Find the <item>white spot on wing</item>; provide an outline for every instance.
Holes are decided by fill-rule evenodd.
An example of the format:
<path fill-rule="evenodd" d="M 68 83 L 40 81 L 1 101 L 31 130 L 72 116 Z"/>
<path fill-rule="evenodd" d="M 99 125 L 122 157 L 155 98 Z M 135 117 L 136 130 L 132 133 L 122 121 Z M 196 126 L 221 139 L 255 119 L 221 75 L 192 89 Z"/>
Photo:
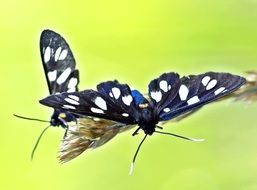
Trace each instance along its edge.
<path fill-rule="evenodd" d="M 209 77 L 211 76 L 206 76 L 201 80 L 203 81 L 201 81 L 204 86 L 206 86 L 209 82 L 211 78 Z"/>
<path fill-rule="evenodd" d="M 61 84 L 66 81 L 69 76 L 71 72 L 71 68 L 68 68 L 64 70 L 62 74 L 58 77 L 57 82 L 59 84 Z"/>
<path fill-rule="evenodd" d="M 118 99 L 120 96 L 121 92 L 119 88 L 115 87 L 113 87 L 112 90 L 113 96 L 114 94 L 115 99 Z"/>
<path fill-rule="evenodd" d="M 54 58 L 55 60 L 55 62 L 57 62 L 59 58 L 61 51 L 62 48 L 60 47 L 56 50 Z"/>
<path fill-rule="evenodd" d="M 109 92 L 109 96 L 113 98 L 113 96 L 112 92 Z"/>
<path fill-rule="evenodd" d="M 225 87 L 221 87 L 215 91 L 214 94 L 217 95 L 224 91 L 225 89 Z"/>
<path fill-rule="evenodd" d="M 163 111 L 167 113 L 168 112 L 170 111 L 170 108 L 164 108 Z"/>
<path fill-rule="evenodd" d="M 57 71 L 55 70 L 53 71 L 51 71 L 47 73 L 47 75 L 50 82 L 51 80 L 51 82 L 56 80 L 57 75 Z"/>
<path fill-rule="evenodd" d="M 100 97 L 96 97 L 96 99 L 94 101 L 95 104 L 100 108 L 104 110 L 108 110 L 107 109 L 106 101 L 104 99 Z"/>
<path fill-rule="evenodd" d="M 199 102 L 200 101 L 198 97 L 199 96 L 194 96 L 187 101 L 188 105 L 191 105 Z"/>
<path fill-rule="evenodd" d="M 217 80 L 213 79 L 214 80 L 211 80 L 208 84 L 206 88 L 206 90 L 209 90 L 215 87 L 217 83 Z"/>
<path fill-rule="evenodd" d="M 168 89 L 168 85 L 167 81 L 163 80 L 161 81 L 160 81 L 159 85 L 160 89 L 161 89 L 165 92 L 166 92 L 170 89 Z"/>
<path fill-rule="evenodd" d="M 68 50 L 64 49 L 61 53 L 59 57 L 59 60 L 64 60 L 66 57 L 68 53 Z"/>
<path fill-rule="evenodd" d="M 46 63 L 50 60 L 51 56 L 51 49 L 48 45 L 48 48 L 47 46 L 44 52 L 44 62 Z"/>
<path fill-rule="evenodd" d="M 64 100 L 69 103 L 75 105 L 79 105 L 79 102 L 73 99 L 69 98 L 65 98 Z"/>
<path fill-rule="evenodd" d="M 130 106 L 131 103 L 133 99 L 131 95 L 127 95 L 129 96 L 124 96 L 123 95 L 122 100 L 124 103 L 125 104 L 129 106 Z"/>
<path fill-rule="evenodd" d="M 91 110 L 92 112 L 97 113 L 104 113 L 104 111 L 100 109 L 92 107 Z"/>
<path fill-rule="evenodd" d="M 75 109 L 73 110 L 77 109 L 73 106 L 69 105 L 63 105 L 63 108 L 66 109 Z"/>
<path fill-rule="evenodd" d="M 74 95 L 68 95 L 68 97 L 76 101 L 79 101 L 79 97 Z"/>
<path fill-rule="evenodd" d="M 66 91 L 69 92 L 75 92 L 76 90 L 76 88 L 74 87 L 72 88 L 70 88 Z"/>
<path fill-rule="evenodd" d="M 122 113 L 122 116 L 127 117 L 130 115 L 127 113 Z"/>
<path fill-rule="evenodd" d="M 180 98 L 182 101 L 186 100 L 189 92 L 188 88 L 183 84 L 180 86 L 179 93 Z"/>
<path fill-rule="evenodd" d="M 162 95 L 161 91 L 159 91 L 153 92 L 153 90 L 150 94 L 153 99 L 157 102 L 159 102 L 161 100 L 162 96 Z"/>
<path fill-rule="evenodd" d="M 78 81 L 78 79 L 73 77 L 69 80 L 68 87 L 69 88 L 73 88 L 77 85 Z"/>

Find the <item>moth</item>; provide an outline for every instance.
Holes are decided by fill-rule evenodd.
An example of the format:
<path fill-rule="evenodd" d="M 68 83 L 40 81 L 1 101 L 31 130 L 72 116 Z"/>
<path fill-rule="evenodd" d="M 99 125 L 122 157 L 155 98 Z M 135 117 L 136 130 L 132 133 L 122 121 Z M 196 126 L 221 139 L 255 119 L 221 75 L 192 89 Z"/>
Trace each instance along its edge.
<path fill-rule="evenodd" d="M 81 117 L 69 125 L 69 136 L 65 139 L 69 144 L 63 144 L 63 149 L 66 150 L 64 157 L 64 161 L 75 155 L 76 157 L 76 151 L 81 153 L 88 148 L 95 148 L 104 144 L 120 132 L 138 126 L 132 135 L 136 135 L 141 129 L 145 135 L 138 148 L 132 162 L 132 169 L 139 150 L 146 137 L 156 133 L 163 134 L 167 134 L 183 138 L 189 140 L 195 140 L 193 139 L 160 131 L 162 128 L 160 124 L 184 115 L 189 114 L 197 110 L 203 106 L 227 95 L 233 92 L 245 83 L 245 78 L 228 73 L 208 72 L 203 74 L 180 77 L 177 73 L 171 72 L 165 73 L 150 82 L 148 86 L 148 97 L 146 97 L 137 90 L 131 90 L 128 84 L 120 84 L 117 80 L 104 82 L 97 85 L 97 90 L 90 89 L 78 92 L 62 92 L 64 93 L 49 96 L 39 101 L 42 104 L 59 110 L 68 111 Z M 106 122 L 102 125 L 97 126 L 94 122 L 90 124 L 83 120 L 83 116 L 90 117 L 97 120 Z M 84 150 L 77 151 L 81 146 Z"/>
<path fill-rule="evenodd" d="M 79 72 L 76 68 L 76 63 L 72 52 L 68 44 L 63 37 L 59 34 L 51 30 L 45 30 L 41 33 L 40 40 L 40 53 L 49 92 L 51 94 L 57 94 L 63 92 L 74 92 L 78 90 L 79 78 Z M 31 155 L 31 159 L 32 159 L 37 146 L 42 136 L 47 129 L 51 126 L 60 126 L 63 128 L 67 129 L 68 123 L 76 119 L 77 116 L 71 113 L 67 110 L 54 109 L 54 111 L 51 117 L 50 121 L 41 120 L 39 119 L 29 118 L 17 115 L 15 116 L 26 119 L 46 122 L 50 122 L 50 125 L 43 130 L 38 139 L 35 145 Z"/>

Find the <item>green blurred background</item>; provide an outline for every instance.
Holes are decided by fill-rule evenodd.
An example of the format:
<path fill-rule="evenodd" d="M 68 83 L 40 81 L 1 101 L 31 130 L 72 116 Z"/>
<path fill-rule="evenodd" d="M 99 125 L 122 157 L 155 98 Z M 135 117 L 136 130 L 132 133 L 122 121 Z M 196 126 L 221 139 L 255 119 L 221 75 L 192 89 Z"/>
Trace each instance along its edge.
<path fill-rule="evenodd" d="M 58 147 L 64 132 L 61 128 L 51 128 L 42 140 L 32 163 L 30 159 L 30 154 L 35 141 L 46 124 L 17 119 L 13 117 L 13 113 L 49 120 L 52 110 L 39 104 L 38 100 L 48 95 L 48 91 L 39 54 L 39 37 L 42 30 L 48 28 L 54 30 L 64 36 L 72 48 L 81 76 L 80 89 L 92 88 L 99 82 L 116 78 L 146 93 L 149 81 L 164 72 L 175 71 L 182 75 L 202 73 L 208 71 L 224 71 L 243 75 L 246 70 L 257 69 L 257 0 L 214 1 L 194 0 L 144 0 L 140 1 L 96 0 L 66 1 L 62 0 L 50 1 L 15 0 L 5 1 L 1 0 L 0 16 L 1 20 L 0 40 L 1 70 L 1 94 L 0 103 L 1 107 L 0 168 L 0 190 L 46 190 L 95 189 L 116 190 L 146 189 L 151 190 L 162 189 L 191 190 L 195 189 L 216 190 L 222 189 L 257 190 L 257 121 L 256 114 L 257 104 L 247 105 L 240 102 L 223 101 L 207 106 L 194 115 L 178 123 L 171 123 L 164 126 L 167 131 L 192 137 L 205 138 L 205 142 L 195 143 L 157 134 L 147 139 L 139 155 L 133 176 L 128 175 L 130 163 L 137 146 L 143 135 L 131 136 L 132 131 L 117 136 L 113 141 L 98 149 L 87 152 L 67 164 L 59 164 L 57 158 Z"/>

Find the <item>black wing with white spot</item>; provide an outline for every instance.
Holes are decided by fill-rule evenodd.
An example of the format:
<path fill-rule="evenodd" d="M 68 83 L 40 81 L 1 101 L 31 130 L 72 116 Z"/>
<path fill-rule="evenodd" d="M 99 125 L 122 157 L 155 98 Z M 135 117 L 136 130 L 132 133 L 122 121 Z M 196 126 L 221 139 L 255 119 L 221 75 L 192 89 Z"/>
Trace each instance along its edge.
<path fill-rule="evenodd" d="M 97 117 L 111 120 L 127 124 L 136 124 L 137 122 L 138 111 L 137 110 L 136 105 L 132 96 L 132 93 L 128 85 L 124 84 L 121 84 L 116 81 L 110 81 L 99 84 L 97 87 L 98 91 L 90 90 L 80 91 L 82 92 L 64 93 L 59 94 L 50 96 L 44 99 L 40 100 L 40 103 L 58 109 L 66 110 L 70 112 L 82 115 Z"/>
<path fill-rule="evenodd" d="M 46 77 L 50 94 L 54 94 L 60 92 L 67 92 L 65 91 L 72 92 L 77 91 L 79 80 L 79 72 L 75 68 L 76 63 L 74 57 L 68 44 L 63 37 L 53 31 L 49 30 L 44 30 L 41 35 L 40 40 L 40 49 L 41 57 Z"/>
<path fill-rule="evenodd" d="M 204 74 L 198 75 L 192 75 L 180 78 L 177 74 L 172 73 L 164 74 L 157 79 L 153 80 L 149 85 L 149 94 L 152 100 L 153 104 L 156 104 L 155 110 L 159 117 L 161 121 L 169 120 L 177 116 L 182 114 L 196 109 L 208 103 L 216 100 L 232 92 L 237 89 L 245 83 L 245 79 L 239 76 L 234 75 L 227 73 L 221 73 L 209 72 Z"/>
<path fill-rule="evenodd" d="M 161 110 L 165 107 L 171 102 L 172 102 L 177 95 L 178 91 L 177 89 L 179 88 L 181 82 L 178 74 L 176 73 L 163 73 L 159 78 L 152 80 L 148 86 L 149 90 L 149 95 L 151 102 L 154 105 L 151 107 L 155 107 L 155 110 Z M 159 114 L 158 112 L 157 115 Z"/>

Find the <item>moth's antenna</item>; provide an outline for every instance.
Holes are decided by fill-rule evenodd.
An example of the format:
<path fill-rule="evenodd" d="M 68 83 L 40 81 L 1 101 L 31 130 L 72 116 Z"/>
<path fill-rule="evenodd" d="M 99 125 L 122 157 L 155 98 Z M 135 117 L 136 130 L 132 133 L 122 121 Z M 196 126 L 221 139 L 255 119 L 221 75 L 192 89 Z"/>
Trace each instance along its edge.
<path fill-rule="evenodd" d="M 141 146 L 145 140 L 147 136 L 147 134 L 146 134 L 140 143 L 134 155 L 130 168 L 129 175 L 132 175 L 134 168 L 135 161 L 137 157 L 139 151 L 141 147 Z"/>
<path fill-rule="evenodd" d="M 157 133 L 167 135 L 173 136 L 187 140 L 191 141 L 198 142 L 204 141 L 204 139 L 199 139 L 187 137 L 175 134 L 166 132 L 156 131 L 154 132 Z"/>
<path fill-rule="evenodd" d="M 28 120 L 37 121 L 41 122 L 45 122 L 49 123 L 50 121 L 38 119 L 36 118 L 31 118 L 18 115 L 14 114 L 13 114 L 15 117 Z"/>
<path fill-rule="evenodd" d="M 34 154 L 42 137 L 43 135 L 46 131 L 51 125 L 50 125 L 46 127 L 40 134 L 33 148 L 31 155 L 31 161 L 33 160 Z M 22 116 L 15 114 L 13 114 L 15 117 L 28 120 L 43 122 L 50 123 L 50 121 L 38 119 L 36 118 L 31 118 Z"/>
<path fill-rule="evenodd" d="M 33 160 L 34 154 L 42 137 L 43 135 L 50 126 L 51 128 L 51 125 L 50 125 L 46 127 L 40 134 L 33 148 L 31 155 L 31 162 Z"/>

